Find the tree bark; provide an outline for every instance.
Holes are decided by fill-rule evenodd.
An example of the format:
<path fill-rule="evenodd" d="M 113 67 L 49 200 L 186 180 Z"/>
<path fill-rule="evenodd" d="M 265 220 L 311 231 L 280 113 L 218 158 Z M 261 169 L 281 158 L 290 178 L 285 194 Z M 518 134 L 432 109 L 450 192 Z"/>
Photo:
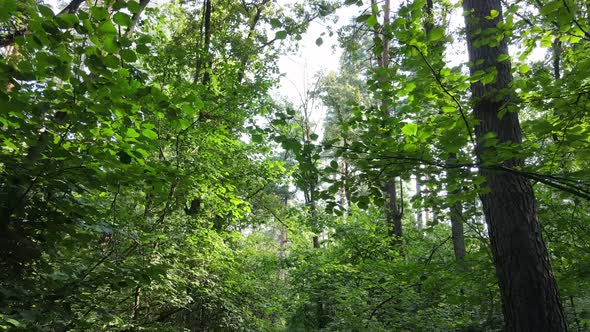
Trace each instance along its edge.
<path fill-rule="evenodd" d="M 450 206 L 450 215 L 452 238 L 454 253 L 455 257 L 457 261 L 461 261 L 464 259 L 466 251 L 465 248 L 464 234 L 464 230 L 462 218 L 462 205 L 460 202 L 456 202 Z"/>
<path fill-rule="evenodd" d="M 424 225 L 423 222 L 423 213 L 421 205 L 421 182 L 420 175 L 416 173 L 416 180 L 415 178 L 416 183 L 415 188 L 416 194 L 416 198 L 419 202 L 414 208 L 416 211 L 416 215 L 417 229 L 422 229 Z"/>
<path fill-rule="evenodd" d="M 481 195 L 482 202 L 488 227 L 496 271 L 501 293 L 506 331 L 566 331 L 567 328 L 558 291 L 537 217 L 536 204 L 533 189 L 529 180 L 514 173 L 485 170 L 480 169 L 480 174 L 485 177 L 488 193 Z M 498 56 L 509 53 L 505 37 L 496 43 L 484 41 L 491 31 L 498 34 L 497 24 L 503 20 L 500 0 L 464 0 L 463 7 L 465 12 L 467 43 L 472 75 L 479 70 L 494 68 L 497 72 L 496 81 L 485 85 L 478 81 L 471 84 L 474 117 L 480 122 L 475 129 L 477 141 L 476 154 L 480 160 L 489 152 L 482 139 L 487 133 L 495 133 L 499 144 L 511 142 L 518 144 L 523 141 L 517 112 L 506 112 L 503 116 L 499 116 L 499 112 L 511 95 L 510 84 L 512 80 L 510 61 L 498 62 Z M 503 162 L 502 166 L 510 168 L 523 166 L 523 160 L 513 158 Z M 491 17 L 492 10 L 499 15 L 491 19 L 485 16 Z"/>
<path fill-rule="evenodd" d="M 553 70 L 555 79 L 560 79 L 561 77 L 560 71 L 561 73 L 560 67 L 562 48 L 562 44 L 559 38 L 560 37 L 555 37 L 555 38 L 552 45 L 552 53 Z"/>
<path fill-rule="evenodd" d="M 386 222 L 389 229 L 389 233 L 392 238 L 392 243 L 395 245 L 399 243 L 403 234 L 402 225 L 402 215 L 400 207 L 398 205 L 396 178 L 394 177 L 388 179 L 384 186 L 385 191 L 385 195 L 387 199 L 386 212 Z M 385 0 L 383 6 L 384 15 L 382 29 L 383 33 L 381 35 L 382 50 L 380 54 L 378 54 L 378 66 L 381 68 L 387 68 L 389 65 L 389 38 L 384 31 L 390 23 L 390 0 Z M 392 112 L 389 107 L 388 102 L 384 97 L 381 107 L 386 116 L 392 116 Z M 379 35 L 378 31 L 375 31 L 374 39 L 376 43 L 379 41 Z M 377 6 L 376 0 L 372 0 L 372 5 Z"/>
<path fill-rule="evenodd" d="M 206 53 L 207 58 L 206 65 L 202 80 L 202 84 L 206 86 L 209 84 L 212 67 L 212 55 L 210 50 L 211 38 L 211 17 L 212 9 L 211 0 L 206 0 L 205 12 L 204 17 L 205 40 L 204 45 L 204 49 Z"/>
<path fill-rule="evenodd" d="M 208 85 L 210 78 L 210 72 L 212 65 L 212 54 L 210 53 L 211 33 L 211 19 L 212 7 L 211 0 L 205 0 L 203 4 L 203 15 L 201 23 L 200 30 L 203 40 L 199 37 L 196 47 L 197 51 L 195 66 L 195 73 L 193 79 L 194 83 L 198 83 L 200 79 L 203 85 Z M 201 72 L 205 72 L 201 78 Z"/>
<path fill-rule="evenodd" d="M 402 215 L 399 208 L 398 203 L 397 190 L 395 181 L 395 177 L 386 183 L 386 191 L 388 199 L 387 204 L 387 213 L 386 220 L 387 218 L 388 227 L 390 227 L 390 236 L 392 236 L 394 243 L 398 243 L 403 235 L 402 222 Z"/>
<path fill-rule="evenodd" d="M 461 192 L 461 187 L 459 184 L 456 189 L 447 190 L 447 198 L 455 200 L 457 201 L 450 203 L 450 213 L 449 213 L 451 224 L 451 230 L 454 254 L 457 261 L 462 261 L 465 256 L 465 246 L 463 220 L 463 206 L 461 201 L 456 198 Z M 448 172 L 447 184 L 450 185 L 459 180 L 460 175 L 458 171 L 450 169 Z M 449 156 L 448 160 L 450 164 L 456 163 L 456 154 L 453 153 Z"/>
<path fill-rule="evenodd" d="M 316 236 L 313 236 L 312 240 L 313 244 L 313 248 L 318 249 L 320 248 L 319 236 L 318 235 L 314 235 Z"/>

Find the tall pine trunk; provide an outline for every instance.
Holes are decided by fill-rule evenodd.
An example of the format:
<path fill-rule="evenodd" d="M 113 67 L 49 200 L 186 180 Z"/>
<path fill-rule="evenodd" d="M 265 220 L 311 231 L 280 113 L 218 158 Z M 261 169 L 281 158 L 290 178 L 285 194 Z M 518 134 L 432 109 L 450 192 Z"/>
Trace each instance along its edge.
<path fill-rule="evenodd" d="M 482 195 L 482 202 L 489 231 L 497 277 L 501 293 L 506 331 L 566 331 L 567 329 L 558 291 L 537 217 L 536 204 L 533 189 L 529 180 L 515 173 L 480 169 L 480 174 L 485 177 L 489 192 Z M 488 147 L 482 144 L 482 138 L 489 133 L 495 133 L 499 144 L 511 142 L 518 144 L 523 141 L 517 112 L 506 112 L 503 116 L 499 116 L 499 112 L 511 95 L 510 86 L 512 80 L 510 60 L 498 61 L 499 56 L 509 54 L 505 37 L 494 45 L 495 38 L 489 38 L 490 32 L 497 33 L 497 24 L 503 20 L 500 0 L 463 0 L 463 7 L 465 12 L 467 43 L 472 74 L 479 70 L 495 68 L 497 76 L 495 81 L 485 85 L 480 82 L 472 83 L 471 87 L 474 117 L 479 122 L 475 129 L 477 141 L 476 152 L 479 159 L 486 155 Z M 508 168 L 523 166 L 523 160 L 516 158 L 503 161 L 502 166 Z"/>
<path fill-rule="evenodd" d="M 386 221 L 390 237 L 391 235 L 393 245 L 399 244 L 403 235 L 402 224 L 402 220 L 403 214 L 401 208 L 398 204 L 396 180 L 396 177 L 391 177 L 384 183 L 384 193 L 387 200 L 386 207 Z M 383 68 L 389 67 L 389 46 L 390 42 L 389 37 L 385 31 L 380 35 L 378 31 L 375 31 L 374 36 L 375 43 L 381 42 L 382 50 L 380 54 L 378 54 L 378 67 Z M 390 23 L 390 0 L 385 0 L 383 6 L 383 11 L 384 15 L 382 27 L 383 30 L 387 29 Z M 385 98 L 383 98 L 381 106 L 386 116 L 393 116 L 390 106 Z M 371 0 L 372 7 L 377 6 L 377 0 Z"/>

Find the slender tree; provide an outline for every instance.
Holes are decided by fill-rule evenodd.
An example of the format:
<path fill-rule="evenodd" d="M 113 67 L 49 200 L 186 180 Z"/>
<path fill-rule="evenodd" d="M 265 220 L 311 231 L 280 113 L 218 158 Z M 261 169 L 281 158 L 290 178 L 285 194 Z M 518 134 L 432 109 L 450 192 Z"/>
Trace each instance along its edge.
<path fill-rule="evenodd" d="M 465 246 L 462 211 L 463 207 L 461 202 L 457 197 L 460 193 L 460 185 L 457 183 L 456 188 L 452 189 L 447 188 L 447 199 L 450 209 L 449 217 L 451 224 L 451 232 L 454 252 L 456 260 L 462 260 L 465 255 Z M 435 65 L 444 63 L 444 43 L 439 40 L 428 43 L 430 57 L 429 61 Z M 428 0 L 425 7 L 425 14 L 424 29 L 427 37 L 430 37 L 432 31 L 435 27 L 434 12 L 434 5 L 432 0 Z M 456 170 L 449 170 L 447 173 L 447 185 L 450 187 L 453 181 L 457 180 L 460 173 Z M 449 153 L 448 162 L 450 164 L 456 163 L 457 153 Z"/>
<path fill-rule="evenodd" d="M 393 243 L 398 243 L 403 234 L 402 225 L 402 218 L 403 214 L 398 204 L 398 195 L 395 177 L 391 177 L 384 183 L 384 194 L 387 199 L 386 206 L 386 219 L 389 229 L 390 234 L 393 239 Z M 388 29 L 390 22 L 390 0 L 385 0 L 383 7 L 383 15 L 382 33 L 376 30 L 374 34 L 374 40 L 376 47 L 378 44 L 377 65 L 378 68 L 388 68 L 390 63 L 389 50 L 390 38 L 385 30 Z M 381 107 L 386 117 L 394 116 L 386 97 L 381 99 Z M 372 0 L 372 8 L 376 7 L 376 1 Z"/>
<path fill-rule="evenodd" d="M 505 171 L 480 170 L 480 174 L 485 178 L 487 192 L 481 195 L 485 215 L 488 226 L 495 266 L 502 299 L 506 331 L 566 331 L 567 329 L 556 283 L 551 268 L 546 247 L 543 240 L 537 214 L 535 198 L 532 186 L 529 180 L 515 172 L 509 172 L 523 166 L 523 160 L 514 156 L 497 166 Z M 463 5 L 465 13 L 467 44 L 472 73 L 492 70 L 497 72 L 496 79 L 490 83 L 475 82 L 471 84 L 474 116 L 478 122 L 475 132 L 477 140 L 476 153 L 480 160 L 490 152 L 490 148 L 483 143 L 483 138 L 488 137 L 490 133 L 496 136 L 499 144 L 522 143 L 522 137 L 518 113 L 513 111 L 506 112 L 501 117 L 500 112 L 511 96 L 511 61 L 505 60 L 499 61 L 500 56 L 508 54 L 508 50 L 506 38 L 498 39 L 488 37 L 503 32 L 497 28 L 503 21 L 501 0 L 464 0 Z"/>

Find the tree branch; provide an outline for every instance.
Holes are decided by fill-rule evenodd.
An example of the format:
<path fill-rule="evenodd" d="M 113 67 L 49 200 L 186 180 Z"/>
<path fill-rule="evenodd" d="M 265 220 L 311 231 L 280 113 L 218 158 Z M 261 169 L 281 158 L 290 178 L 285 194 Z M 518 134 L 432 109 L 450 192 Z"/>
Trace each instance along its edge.
<path fill-rule="evenodd" d="M 139 11 L 133 14 L 132 19 L 132 21 L 125 34 L 126 38 L 132 35 L 139 21 L 141 15 L 148 4 L 149 4 L 150 0 L 140 0 L 139 5 Z"/>

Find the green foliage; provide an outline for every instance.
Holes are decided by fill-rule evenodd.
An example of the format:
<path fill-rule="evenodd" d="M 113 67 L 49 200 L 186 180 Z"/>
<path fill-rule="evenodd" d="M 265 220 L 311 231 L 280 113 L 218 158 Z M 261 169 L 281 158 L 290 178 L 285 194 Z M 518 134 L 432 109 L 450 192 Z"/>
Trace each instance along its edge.
<path fill-rule="evenodd" d="M 343 50 L 339 72 L 322 75 L 301 106 L 272 100 L 270 91 L 278 80 L 275 62 L 284 46 L 295 47 L 312 20 L 329 17 L 337 5 L 327 1 L 312 1 L 283 8 L 269 1 L 214 1 L 207 39 L 203 3 L 164 3 L 143 9 L 137 1 L 97 1 L 60 15 L 36 1 L 0 0 L 0 35 L 3 53 L 0 67 L 0 329 L 15 331 L 185 331 L 500 331 L 503 325 L 500 298 L 478 196 L 486 193 L 483 178 L 475 174 L 476 167 L 502 172 L 501 163 L 516 157 L 527 160 L 524 167 L 512 170 L 534 181 L 540 218 L 571 330 L 583 331 L 590 325 L 590 274 L 588 192 L 590 155 L 588 74 L 590 67 L 588 8 L 582 1 L 534 1 L 512 5 L 504 11 L 505 21 L 482 34 L 481 46 L 494 45 L 506 35 L 521 51 L 499 57 L 498 61 L 511 61 L 515 80 L 501 101 L 503 115 L 518 111 L 524 135 L 523 144 L 499 143 L 496 135 L 485 136 L 486 155 L 474 158 L 472 132 L 477 124 L 470 113 L 468 88 L 473 81 L 491 85 L 496 79 L 496 68 L 484 68 L 472 76 L 465 75 L 468 64 L 449 64 L 459 32 L 449 29 L 450 13 L 459 9 L 449 1 L 435 1 L 433 18 L 424 11 L 425 1 L 405 2 L 393 10 L 390 24 L 382 23 L 383 7 L 362 8 L 363 1 L 345 1 L 345 5 L 359 5 L 359 15 L 338 33 Z M 393 244 L 389 226 L 385 224 L 383 181 L 399 178 L 399 204 L 403 211 L 404 236 Z M 450 224 L 450 208 L 460 202 L 467 254 L 463 261 L 454 260 Z M 322 133 L 315 130 L 310 115 L 316 100 L 327 109 Z M 389 67 L 373 65 L 384 48 L 382 38 L 390 40 Z M 545 62 L 529 60 L 540 48 L 552 51 Z M 421 180 L 421 193 L 414 191 L 416 178 Z M 486 19 L 496 19 L 500 13 L 492 11 Z"/>

